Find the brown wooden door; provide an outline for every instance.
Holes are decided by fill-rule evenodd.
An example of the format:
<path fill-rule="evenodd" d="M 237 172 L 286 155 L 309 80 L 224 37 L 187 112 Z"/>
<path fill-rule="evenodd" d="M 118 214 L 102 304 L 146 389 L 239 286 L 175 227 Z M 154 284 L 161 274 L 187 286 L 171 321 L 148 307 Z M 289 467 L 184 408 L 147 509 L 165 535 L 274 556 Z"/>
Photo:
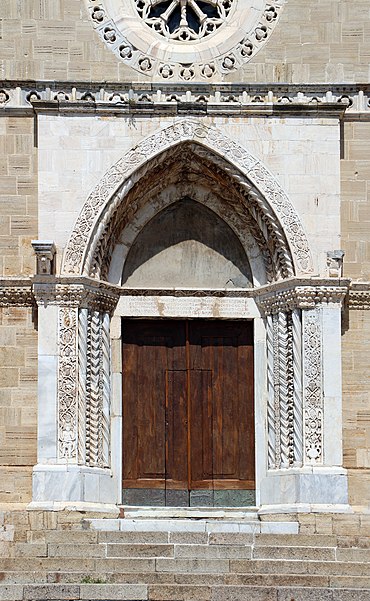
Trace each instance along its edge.
<path fill-rule="evenodd" d="M 123 320 L 123 478 L 124 502 L 131 504 L 174 505 L 213 504 L 215 491 L 254 490 L 253 335 L 251 322 L 156 320 Z"/>

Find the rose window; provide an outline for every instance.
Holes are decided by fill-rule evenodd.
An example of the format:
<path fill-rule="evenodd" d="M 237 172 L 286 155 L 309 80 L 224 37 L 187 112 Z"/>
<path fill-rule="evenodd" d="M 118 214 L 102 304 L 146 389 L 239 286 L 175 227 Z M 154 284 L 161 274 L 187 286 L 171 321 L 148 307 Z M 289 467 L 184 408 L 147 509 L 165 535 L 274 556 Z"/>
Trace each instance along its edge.
<path fill-rule="evenodd" d="M 217 30 L 225 21 L 231 9 L 234 0 L 135 0 L 137 10 L 142 19 L 155 31 L 168 39 L 174 40 L 185 41 L 201 39 Z"/>

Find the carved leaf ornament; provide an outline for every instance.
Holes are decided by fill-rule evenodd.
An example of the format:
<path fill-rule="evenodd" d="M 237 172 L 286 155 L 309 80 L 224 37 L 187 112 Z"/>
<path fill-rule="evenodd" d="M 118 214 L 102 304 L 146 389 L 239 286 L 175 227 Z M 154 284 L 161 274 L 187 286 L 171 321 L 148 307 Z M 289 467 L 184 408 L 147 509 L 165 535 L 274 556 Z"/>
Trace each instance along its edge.
<path fill-rule="evenodd" d="M 245 62 L 249 61 L 268 40 L 278 20 L 286 0 L 85 0 L 90 21 L 104 43 L 116 56 L 119 60 L 157 81 L 169 80 L 202 81 L 219 79 L 241 67 Z"/>

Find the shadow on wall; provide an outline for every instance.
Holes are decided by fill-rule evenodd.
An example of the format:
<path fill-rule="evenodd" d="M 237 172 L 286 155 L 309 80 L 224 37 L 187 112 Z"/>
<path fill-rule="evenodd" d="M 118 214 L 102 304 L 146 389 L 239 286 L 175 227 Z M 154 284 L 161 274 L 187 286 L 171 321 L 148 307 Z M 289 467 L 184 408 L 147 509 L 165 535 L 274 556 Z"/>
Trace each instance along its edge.
<path fill-rule="evenodd" d="M 184 198 L 159 213 L 144 227 L 135 240 L 128 254 L 123 270 L 122 285 L 129 287 L 146 287 L 165 288 L 180 287 L 203 288 L 244 288 L 252 286 L 252 277 L 248 258 L 240 241 L 231 228 L 213 211 L 189 198 Z"/>

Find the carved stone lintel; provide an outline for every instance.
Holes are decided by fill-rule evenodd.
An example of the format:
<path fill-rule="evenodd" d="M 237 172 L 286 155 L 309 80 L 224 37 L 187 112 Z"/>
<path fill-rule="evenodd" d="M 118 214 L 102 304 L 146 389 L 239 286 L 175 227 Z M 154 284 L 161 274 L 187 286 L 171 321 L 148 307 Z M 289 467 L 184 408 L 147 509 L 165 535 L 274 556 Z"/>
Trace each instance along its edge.
<path fill-rule="evenodd" d="M 33 240 L 31 243 L 36 255 L 36 273 L 39 275 L 53 275 L 55 271 L 54 259 L 56 251 L 56 247 L 54 242 L 45 240 L 44 241 L 38 240 Z"/>

